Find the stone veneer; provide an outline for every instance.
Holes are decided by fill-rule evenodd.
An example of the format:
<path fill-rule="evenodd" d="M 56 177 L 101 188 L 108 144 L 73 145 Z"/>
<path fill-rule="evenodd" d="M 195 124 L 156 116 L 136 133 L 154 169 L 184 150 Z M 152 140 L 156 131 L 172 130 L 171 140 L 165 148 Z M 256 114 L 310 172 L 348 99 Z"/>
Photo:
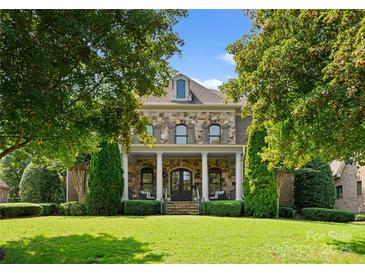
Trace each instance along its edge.
<path fill-rule="evenodd" d="M 182 112 L 168 111 L 163 112 L 161 111 L 143 111 L 147 116 L 151 118 L 153 125 L 161 125 L 161 144 L 168 144 L 168 132 L 169 126 L 175 126 L 179 124 L 194 125 L 195 141 L 196 144 L 203 144 L 202 131 L 203 125 L 219 124 L 221 127 L 225 125 L 229 125 L 229 144 L 235 144 L 235 112 L 208 112 L 180 111 Z"/>
<path fill-rule="evenodd" d="M 202 186 L 201 182 L 202 170 L 201 159 L 163 159 L 163 196 L 165 193 L 166 189 L 169 189 L 169 178 L 172 171 L 179 168 L 185 168 L 193 172 L 193 186 L 194 184 L 199 187 L 200 198 L 202 194 Z M 216 159 L 208 159 L 208 169 L 217 168 L 221 169 L 223 182 L 222 183 L 223 189 L 227 195 L 229 195 L 230 199 L 235 199 L 235 164 L 234 160 Z M 146 168 L 152 168 L 154 171 L 154 176 L 156 176 L 156 159 L 129 159 L 129 171 L 128 175 L 129 179 L 129 187 L 133 192 L 133 197 L 128 197 L 131 199 L 136 198 L 140 190 L 141 174 L 141 169 Z M 193 197 L 196 197 L 196 193 L 194 193 Z"/>

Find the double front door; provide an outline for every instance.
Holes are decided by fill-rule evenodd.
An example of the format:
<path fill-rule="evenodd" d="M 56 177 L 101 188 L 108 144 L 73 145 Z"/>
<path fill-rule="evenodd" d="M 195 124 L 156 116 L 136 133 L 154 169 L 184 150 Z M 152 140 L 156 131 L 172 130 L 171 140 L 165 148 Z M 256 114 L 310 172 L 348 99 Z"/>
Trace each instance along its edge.
<path fill-rule="evenodd" d="M 176 201 L 191 201 L 192 199 L 192 174 L 189 170 L 183 169 L 176 169 L 178 170 L 174 170 L 171 174 L 170 180 L 171 200 Z"/>

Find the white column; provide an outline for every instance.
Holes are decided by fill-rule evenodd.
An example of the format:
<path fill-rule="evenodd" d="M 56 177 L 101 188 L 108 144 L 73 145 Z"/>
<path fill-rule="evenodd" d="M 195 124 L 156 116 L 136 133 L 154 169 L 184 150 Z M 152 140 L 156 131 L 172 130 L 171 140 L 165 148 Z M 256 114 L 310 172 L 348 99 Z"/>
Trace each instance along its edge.
<path fill-rule="evenodd" d="M 162 152 L 157 152 L 157 159 L 156 178 L 156 200 L 161 200 L 163 196 L 163 176 L 162 157 Z"/>
<path fill-rule="evenodd" d="M 245 146 L 243 146 L 243 154 L 241 160 L 242 158 L 241 163 L 241 181 L 243 185 L 244 175 L 244 169 L 245 153 Z M 244 199 L 244 195 L 245 195 L 243 191 L 243 189 L 241 186 L 241 194 L 243 195 L 241 195 Z"/>
<path fill-rule="evenodd" d="M 128 162 L 128 154 L 125 152 L 123 152 L 122 160 L 123 162 L 123 171 L 124 187 L 122 200 L 124 200 L 124 201 L 129 199 L 128 196 Z"/>
<path fill-rule="evenodd" d="M 208 201 L 209 199 L 209 189 L 208 170 L 208 155 L 206 152 L 202 152 L 202 197 L 204 201 Z"/>
<path fill-rule="evenodd" d="M 242 200 L 242 174 L 241 153 L 236 153 L 236 169 L 235 173 L 236 179 L 236 200 Z"/>

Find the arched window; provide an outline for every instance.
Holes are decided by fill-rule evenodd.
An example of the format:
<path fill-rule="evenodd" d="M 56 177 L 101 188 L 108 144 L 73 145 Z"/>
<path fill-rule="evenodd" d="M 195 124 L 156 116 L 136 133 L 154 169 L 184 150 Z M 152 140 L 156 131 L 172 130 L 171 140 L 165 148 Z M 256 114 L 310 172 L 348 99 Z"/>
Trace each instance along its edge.
<path fill-rule="evenodd" d="M 185 90 L 185 80 L 180 79 L 176 81 L 176 98 L 184 98 L 186 97 Z"/>
<path fill-rule="evenodd" d="M 222 181 L 221 170 L 217 168 L 213 168 L 209 170 L 209 193 L 212 197 L 214 195 L 216 191 L 222 191 Z"/>
<path fill-rule="evenodd" d="M 143 168 L 141 171 L 141 191 L 148 192 L 150 192 L 150 196 L 155 196 L 155 182 L 154 178 L 153 169 L 151 168 Z"/>
<path fill-rule="evenodd" d="M 153 126 L 151 125 L 147 125 L 146 130 L 149 134 L 153 135 Z"/>
<path fill-rule="evenodd" d="M 187 144 L 187 138 L 188 140 L 187 131 L 187 127 L 185 125 L 179 124 L 181 125 L 177 125 L 175 129 L 175 143 L 178 144 Z"/>
<path fill-rule="evenodd" d="M 209 143 L 212 144 L 220 144 L 221 142 L 221 127 L 218 125 L 211 125 L 209 128 Z"/>

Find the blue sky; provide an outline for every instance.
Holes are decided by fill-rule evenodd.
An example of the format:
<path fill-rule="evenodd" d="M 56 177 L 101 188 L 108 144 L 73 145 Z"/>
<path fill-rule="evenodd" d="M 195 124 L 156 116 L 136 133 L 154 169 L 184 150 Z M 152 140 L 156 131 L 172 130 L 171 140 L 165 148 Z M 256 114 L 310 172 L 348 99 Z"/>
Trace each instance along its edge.
<path fill-rule="evenodd" d="M 220 84 L 230 78 L 234 78 L 236 75 L 233 61 L 226 51 L 227 46 L 241 37 L 244 33 L 248 33 L 250 28 L 250 23 L 249 18 L 245 17 L 242 10 L 189 10 L 189 15 L 185 18 L 181 19 L 175 28 L 185 43 L 182 49 L 182 57 L 174 56 L 170 62 L 173 68 L 193 79 L 197 80 L 201 83 L 209 88 L 215 88 Z"/>

